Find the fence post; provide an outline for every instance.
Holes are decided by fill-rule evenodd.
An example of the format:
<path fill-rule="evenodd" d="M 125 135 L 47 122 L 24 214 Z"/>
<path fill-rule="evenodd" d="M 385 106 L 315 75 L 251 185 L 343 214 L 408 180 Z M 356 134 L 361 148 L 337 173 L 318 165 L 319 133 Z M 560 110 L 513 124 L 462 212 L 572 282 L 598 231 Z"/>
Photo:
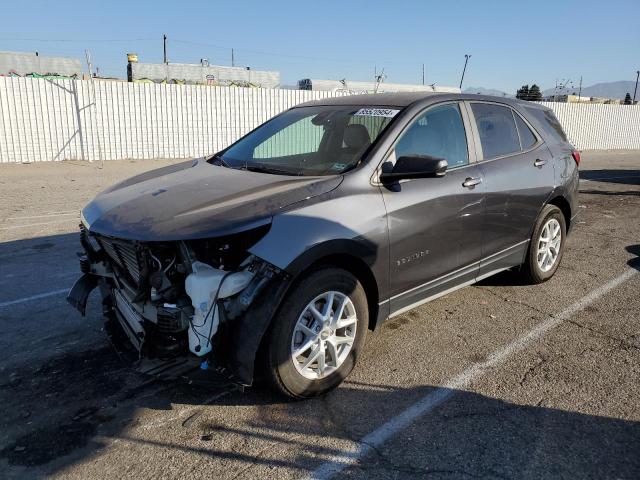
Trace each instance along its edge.
<path fill-rule="evenodd" d="M 84 136 L 81 117 L 81 109 L 79 104 L 77 82 L 79 81 L 76 79 L 71 79 L 72 91 L 72 95 L 74 102 L 76 116 L 76 120 L 78 125 L 78 134 L 80 143 L 81 153 L 81 160 L 86 160 L 85 148 L 84 143 Z"/>

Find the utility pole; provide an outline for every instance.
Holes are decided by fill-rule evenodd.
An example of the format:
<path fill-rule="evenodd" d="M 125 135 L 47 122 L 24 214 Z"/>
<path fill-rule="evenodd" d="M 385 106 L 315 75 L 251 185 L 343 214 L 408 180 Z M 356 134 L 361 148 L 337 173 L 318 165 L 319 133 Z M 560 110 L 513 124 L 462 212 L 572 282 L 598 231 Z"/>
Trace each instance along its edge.
<path fill-rule="evenodd" d="M 235 49 L 231 48 L 231 66 L 233 67 L 235 66 L 234 55 L 234 50 Z"/>
<path fill-rule="evenodd" d="M 165 33 L 163 36 L 163 52 L 164 64 L 168 64 L 167 53 L 167 36 Z"/>
<path fill-rule="evenodd" d="M 462 86 L 466 69 L 469 58 L 471 58 L 471 55 L 465 54 L 465 61 L 463 71 L 461 77 L 459 88 L 462 89 Z"/>
<path fill-rule="evenodd" d="M 425 85 L 425 65 L 423 62 L 422 67 L 422 85 Z"/>
<path fill-rule="evenodd" d="M 634 105 L 636 100 L 636 96 L 638 85 L 638 79 L 640 76 L 640 70 L 635 73 L 637 74 L 636 81 L 634 91 L 633 99 L 633 103 Z"/>
<path fill-rule="evenodd" d="M 579 89 L 579 93 L 578 98 L 579 96 L 579 101 L 581 101 L 581 96 L 582 80 L 582 75 L 580 78 Z"/>

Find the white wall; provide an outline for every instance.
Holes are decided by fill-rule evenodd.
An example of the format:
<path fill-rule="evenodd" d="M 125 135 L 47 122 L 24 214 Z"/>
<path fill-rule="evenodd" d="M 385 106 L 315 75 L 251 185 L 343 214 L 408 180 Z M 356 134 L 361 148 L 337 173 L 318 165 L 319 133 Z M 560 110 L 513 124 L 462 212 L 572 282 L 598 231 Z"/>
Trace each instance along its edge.
<path fill-rule="evenodd" d="M 298 103 L 338 95 L 332 92 L 179 85 L 139 84 L 121 82 L 37 79 L 0 77 L 0 162 L 25 162 L 82 159 L 87 160 L 173 158 L 195 157 L 218 151 L 246 132 L 278 113 Z M 640 149 L 640 106 L 544 103 L 554 110 L 574 144 L 581 149 Z"/>
<path fill-rule="evenodd" d="M 542 102 L 540 103 L 552 109 L 562 124 L 569 139 L 578 149 L 640 149 L 640 105 L 587 104 Z"/>
<path fill-rule="evenodd" d="M 87 160 L 173 158 L 195 157 L 218 151 L 242 135 L 285 109 L 302 102 L 336 95 L 328 92 L 204 86 L 151 84 L 97 81 L 53 80 L 0 77 L 0 162 L 25 162 L 82 159 Z"/>

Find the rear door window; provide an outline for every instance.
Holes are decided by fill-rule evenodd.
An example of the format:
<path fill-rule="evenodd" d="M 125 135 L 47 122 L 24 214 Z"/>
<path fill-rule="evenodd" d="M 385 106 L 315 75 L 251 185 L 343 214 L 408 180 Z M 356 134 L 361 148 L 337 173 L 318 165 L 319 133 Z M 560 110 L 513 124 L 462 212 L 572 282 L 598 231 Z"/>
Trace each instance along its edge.
<path fill-rule="evenodd" d="M 516 120 L 517 128 L 519 133 L 522 150 L 527 150 L 533 146 L 538 140 L 529 127 L 524 121 L 518 114 L 514 113 L 514 116 Z"/>
<path fill-rule="evenodd" d="M 484 157 L 484 160 L 520 152 L 520 142 L 516 125 L 511 109 L 509 107 L 492 104 L 478 103 L 471 103 L 471 107 L 474 115 L 479 134 Z"/>

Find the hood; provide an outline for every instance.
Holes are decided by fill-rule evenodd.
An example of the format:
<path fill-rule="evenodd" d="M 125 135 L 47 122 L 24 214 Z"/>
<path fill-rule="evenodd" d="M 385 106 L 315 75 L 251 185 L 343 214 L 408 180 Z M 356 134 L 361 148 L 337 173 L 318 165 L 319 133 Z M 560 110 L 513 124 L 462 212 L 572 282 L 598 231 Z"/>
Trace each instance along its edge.
<path fill-rule="evenodd" d="M 273 175 L 212 165 L 200 159 L 169 166 L 139 175 L 118 184 L 101 193 L 82 210 L 83 220 L 90 231 L 119 238 L 147 241 L 168 241 L 204 238 L 233 234 L 269 223 L 272 217 L 284 208 L 296 203 L 330 191 L 336 188 L 342 180 L 342 176 L 305 177 Z"/>

